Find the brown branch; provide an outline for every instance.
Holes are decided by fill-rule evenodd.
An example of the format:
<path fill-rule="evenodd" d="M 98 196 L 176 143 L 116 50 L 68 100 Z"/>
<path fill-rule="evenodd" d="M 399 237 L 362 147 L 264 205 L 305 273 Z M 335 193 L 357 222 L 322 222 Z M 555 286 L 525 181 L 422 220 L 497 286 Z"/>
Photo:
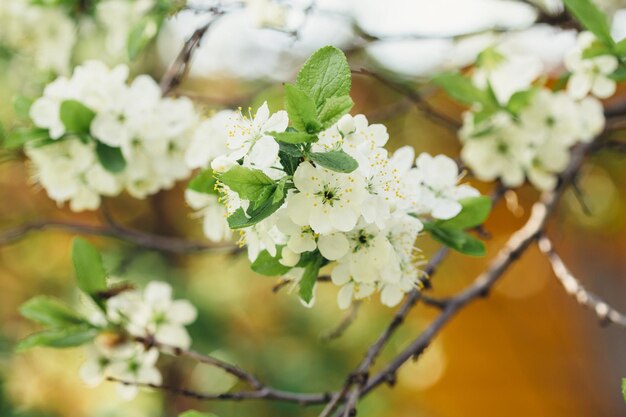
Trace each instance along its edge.
<path fill-rule="evenodd" d="M 346 315 L 342 319 L 336 327 L 332 329 L 327 333 L 322 336 L 322 340 L 328 342 L 332 340 L 336 339 L 342 336 L 345 332 L 357 318 L 358 312 L 362 304 L 361 300 L 356 300 L 352 305 L 350 309 Z"/>
<path fill-rule="evenodd" d="M 619 325 L 626 328 L 626 316 L 612 307 L 601 298 L 595 294 L 588 291 L 570 271 L 565 264 L 562 259 L 555 251 L 552 242 L 548 237 L 542 236 L 538 242 L 538 246 L 541 252 L 546 256 L 550 263 L 555 275 L 565 290 L 567 294 L 573 296 L 579 304 L 592 310 L 601 321 L 602 323 Z"/>
<path fill-rule="evenodd" d="M 162 95 L 166 96 L 179 86 L 189 70 L 191 60 L 195 51 L 198 47 L 204 35 L 208 31 L 212 24 L 216 22 L 225 12 L 220 9 L 212 7 L 205 11 L 212 13 L 214 17 L 211 21 L 196 29 L 192 34 L 185 42 L 181 50 L 176 58 L 168 68 L 162 78 L 160 84 Z"/>
<path fill-rule="evenodd" d="M 112 238 L 139 246 L 143 248 L 166 252 L 177 253 L 220 252 L 235 252 L 239 249 L 234 246 L 220 246 L 173 237 L 160 236 L 127 228 L 116 224 L 105 226 L 88 224 L 76 222 L 55 220 L 41 220 L 26 223 L 6 230 L 0 233 L 0 247 L 14 243 L 20 240 L 30 233 L 35 231 L 58 230 L 75 234 L 97 236 Z"/>
<path fill-rule="evenodd" d="M 217 400 L 226 401 L 231 401 L 252 400 L 256 399 L 261 400 L 270 400 L 296 403 L 305 406 L 326 403 L 332 394 L 324 393 L 297 393 L 286 391 L 278 390 L 268 387 L 262 387 L 260 390 L 218 393 L 220 394 L 204 393 L 189 389 L 166 385 L 128 381 L 119 379 L 112 377 L 107 377 L 108 381 L 145 388 L 149 388 L 166 391 L 174 394 L 205 401 Z"/>
<path fill-rule="evenodd" d="M 390 89 L 408 98 L 415 106 L 419 110 L 430 119 L 446 128 L 454 131 L 458 130 L 461 126 L 459 122 L 439 112 L 435 109 L 415 90 L 401 83 L 392 80 L 377 73 L 362 68 L 357 70 L 352 70 L 352 74 L 367 76 L 376 80 Z"/>
<path fill-rule="evenodd" d="M 492 287 L 503 275 L 508 269 L 540 235 L 546 226 L 548 220 L 556 208 L 564 190 L 574 179 L 583 161 L 584 157 L 592 148 L 595 144 L 585 144 L 574 149 L 569 165 L 560 177 L 559 183 L 555 190 L 543 194 L 541 199 L 533 206 L 531 214 L 524 226 L 512 235 L 490 264 L 487 270 L 480 275 L 470 287 L 445 302 L 445 307 L 440 315 L 412 342 L 399 354 L 386 365 L 382 370 L 372 377 L 367 379 L 361 390 L 353 389 L 344 409 L 340 411 L 340 415 L 348 416 L 356 414 L 356 403 L 359 398 L 366 395 L 378 386 L 385 382 L 391 385 L 395 382 L 396 373 L 400 367 L 410 359 L 419 357 L 439 332 L 456 314 L 470 303 L 487 295 Z M 368 352 L 366 359 L 363 363 L 367 362 L 370 352 Z M 373 351 L 377 352 L 374 346 Z"/>

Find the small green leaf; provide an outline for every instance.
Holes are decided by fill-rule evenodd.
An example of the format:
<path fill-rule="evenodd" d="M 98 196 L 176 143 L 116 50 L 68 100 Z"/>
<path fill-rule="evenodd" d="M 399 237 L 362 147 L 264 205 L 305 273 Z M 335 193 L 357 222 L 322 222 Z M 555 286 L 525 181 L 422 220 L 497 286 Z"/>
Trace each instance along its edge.
<path fill-rule="evenodd" d="M 625 38 L 616 43 L 616 44 L 614 48 L 616 54 L 620 57 L 624 57 L 626 54 L 626 38 Z"/>
<path fill-rule="evenodd" d="M 73 239 L 72 254 L 72 258 L 78 286 L 81 290 L 90 296 L 98 303 L 102 300 L 97 299 L 97 293 L 107 290 L 106 275 L 100 254 L 90 243 L 83 239 L 78 237 Z"/>
<path fill-rule="evenodd" d="M 626 401 L 626 378 L 623 378 L 622 381 L 622 393 L 625 403 Z"/>
<path fill-rule="evenodd" d="M 448 72 L 436 75 L 432 80 L 435 84 L 444 89 L 449 96 L 458 101 L 465 104 L 471 104 L 478 103 L 482 105 L 484 110 L 491 110 L 498 107 L 498 103 L 494 101 L 489 93 L 474 86 L 470 79 L 456 72 Z"/>
<path fill-rule="evenodd" d="M 67 131 L 71 133 L 89 133 L 91 123 L 96 114 L 90 109 L 80 102 L 75 100 L 64 100 L 60 106 L 60 118 Z"/>
<path fill-rule="evenodd" d="M 34 347 L 41 346 L 60 348 L 79 346 L 84 344 L 94 339 L 100 331 L 90 325 L 76 325 L 67 327 L 46 330 L 31 335 L 20 341 L 16 347 L 16 352 L 21 352 Z"/>
<path fill-rule="evenodd" d="M 316 133 L 320 131 L 322 126 L 317 117 L 316 105 L 312 98 L 307 94 L 294 85 L 285 84 L 285 101 L 286 109 L 288 113 L 289 119 L 293 127 L 302 132 L 312 133 Z"/>
<path fill-rule="evenodd" d="M 610 47 L 599 41 L 595 41 L 582 52 L 582 58 L 588 59 L 604 55 L 613 55 L 614 51 Z M 617 44 L 614 50 L 617 50 Z"/>
<path fill-rule="evenodd" d="M 277 202 L 273 197 L 266 199 L 264 203 L 258 206 L 252 211 L 248 210 L 247 215 L 242 208 L 237 209 L 234 213 L 227 218 L 230 229 L 238 229 L 252 226 L 268 217 L 280 208 L 283 204 L 285 195 L 283 195 Z"/>
<path fill-rule="evenodd" d="M 614 81 L 619 82 L 626 81 L 626 67 L 622 64 L 620 64 L 620 65 L 613 73 L 609 75 L 609 78 L 613 79 Z"/>
<path fill-rule="evenodd" d="M 463 199 L 459 201 L 463 207 L 460 213 L 452 219 L 446 220 L 439 220 L 435 222 L 438 228 L 462 230 L 474 227 L 483 224 L 488 217 L 491 210 L 492 202 L 490 198 L 485 196 L 478 196 Z"/>
<path fill-rule="evenodd" d="M 262 275 L 271 276 L 278 276 L 283 275 L 288 272 L 292 268 L 282 265 L 279 261 L 281 258 L 282 247 L 277 247 L 277 251 L 276 256 L 273 256 L 266 250 L 261 251 L 256 259 L 251 266 L 252 270 Z"/>
<path fill-rule="evenodd" d="M 350 111 L 354 104 L 350 96 L 347 95 L 343 96 L 332 97 L 326 100 L 319 111 L 319 119 L 325 129 L 336 122 L 344 115 Z"/>
<path fill-rule="evenodd" d="M 611 35 L 610 28 L 606 15 L 594 4 L 592 0 L 563 0 L 566 7 L 586 29 L 594 33 L 597 38 L 607 46 L 612 46 L 614 41 Z"/>
<path fill-rule="evenodd" d="M 461 253 L 471 256 L 483 256 L 487 253 L 483 242 L 473 237 L 461 230 L 442 228 L 438 227 L 436 224 L 426 222 L 424 224 L 426 232 L 427 230 L 435 240 Z"/>
<path fill-rule="evenodd" d="M 337 172 L 348 173 L 352 172 L 358 168 L 358 162 L 348 154 L 341 150 L 337 151 L 333 151 L 321 153 L 311 153 L 308 155 L 311 160 L 317 164 L 323 167 Z"/>
<path fill-rule="evenodd" d="M 135 26 L 130 31 L 127 42 L 127 49 L 130 60 L 134 60 L 148 45 L 157 35 L 163 19 L 160 15 L 152 13 L 145 16 L 135 24 Z"/>
<path fill-rule="evenodd" d="M 42 142 L 50 140 L 49 134 L 46 129 L 32 128 L 17 128 L 10 132 L 3 142 L 3 147 L 7 149 L 15 149 L 23 147 L 27 142 Z"/>
<path fill-rule="evenodd" d="M 523 91 L 519 91 L 515 93 L 510 97 L 509 101 L 506 106 L 509 111 L 513 114 L 517 115 L 524 109 L 528 106 L 537 91 L 538 90 L 533 88 Z"/>
<path fill-rule="evenodd" d="M 84 318 L 60 301 L 54 298 L 45 296 L 38 296 L 29 300 L 20 306 L 19 310 L 21 315 L 31 320 L 50 327 L 58 327 L 70 325 L 86 324 Z"/>
<path fill-rule="evenodd" d="M 351 84 L 351 71 L 344 53 L 340 50 L 331 46 L 326 46 L 315 52 L 304 64 L 297 77 L 296 85 L 311 97 L 315 103 L 319 110 L 329 98 L 349 95 Z"/>
<path fill-rule="evenodd" d="M 284 132 L 270 132 L 270 134 L 279 142 L 291 144 L 310 143 L 317 141 L 317 135 L 305 132 L 289 131 Z"/>
<path fill-rule="evenodd" d="M 33 103 L 33 99 L 20 95 L 18 95 L 13 98 L 13 104 L 14 110 L 17 116 L 22 119 L 29 119 L 29 115 L 30 109 Z"/>
<path fill-rule="evenodd" d="M 296 145 L 282 142 L 278 144 L 280 148 L 279 153 L 279 159 L 284 170 L 288 175 L 293 175 L 298 166 L 302 160 L 303 156 L 304 156 L 302 152 Z"/>
<path fill-rule="evenodd" d="M 189 183 L 187 187 L 189 189 L 200 193 L 217 195 L 219 194 L 216 188 L 216 179 L 213 170 L 209 168 L 202 171 L 193 178 Z"/>
<path fill-rule="evenodd" d="M 322 256 L 318 254 L 315 258 L 311 259 L 311 261 L 306 265 L 302 276 L 299 283 L 299 296 L 305 303 L 309 303 L 313 297 L 313 292 L 319 273 L 321 267 L 323 262 Z"/>
<path fill-rule="evenodd" d="M 266 199 L 268 186 L 271 190 L 276 186 L 276 182 L 270 178 L 260 170 L 242 167 L 237 165 L 231 168 L 227 171 L 219 175 L 219 180 L 229 187 L 230 189 L 238 194 L 240 198 L 252 201 L 257 201 L 265 194 Z"/>
<path fill-rule="evenodd" d="M 124 157 L 120 148 L 114 147 L 109 146 L 103 143 L 98 141 L 96 144 L 96 152 L 99 161 L 104 168 L 108 171 L 112 173 L 118 173 L 123 171 L 126 167 L 126 161 Z"/>
<path fill-rule="evenodd" d="M 210 413 L 201 412 L 193 410 L 189 410 L 189 411 L 184 412 L 177 417 L 217 417 L 217 415 Z"/>

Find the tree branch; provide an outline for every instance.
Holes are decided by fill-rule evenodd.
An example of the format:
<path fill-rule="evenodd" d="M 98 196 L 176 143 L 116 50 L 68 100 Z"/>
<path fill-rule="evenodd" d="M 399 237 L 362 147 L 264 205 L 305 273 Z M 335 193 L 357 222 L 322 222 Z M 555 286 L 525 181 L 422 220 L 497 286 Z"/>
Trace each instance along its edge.
<path fill-rule="evenodd" d="M 565 290 L 567 294 L 573 296 L 579 304 L 592 310 L 601 321 L 602 323 L 619 325 L 626 328 L 626 316 L 615 309 L 608 304 L 601 298 L 595 294 L 588 291 L 570 271 L 561 258 L 554 249 L 552 242 L 548 237 L 542 236 L 538 242 L 538 246 L 541 252 L 546 256 L 550 263 L 555 275 Z"/>
<path fill-rule="evenodd" d="M 156 235 L 131 229 L 115 224 L 110 224 L 106 226 L 88 224 L 76 222 L 55 220 L 41 220 L 26 223 L 6 230 L 0 233 L 0 247 L 14 243 L 20 240 L 30 233 L 35 231 L 58 230 L 76 234 L 106 237 L 119 240 L 149 249 L 166 252 L 177 253 L 220 252 L 226 253 L 239 251 L 236 246 L 220 246 L 177 238 Z"/>

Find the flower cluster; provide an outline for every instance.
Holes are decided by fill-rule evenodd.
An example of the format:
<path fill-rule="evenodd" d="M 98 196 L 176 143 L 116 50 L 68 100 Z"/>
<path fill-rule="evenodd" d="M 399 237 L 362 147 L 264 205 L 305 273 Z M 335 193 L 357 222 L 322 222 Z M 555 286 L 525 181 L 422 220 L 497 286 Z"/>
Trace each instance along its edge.
<path fill-rule="evenodd" d="M 520 186 L 527 178 L 537 189 L 548 190 L 554 187 L 558 176 L 569 163 L 570 148 L 578 143 L 589 142 L 603 130 L 605 121 L 602 104 L 589 93 L 604 99 L 615 92 L 615 82 L 610 78 L 618 68 L 618 61 L 609 48 L 599 44 L 593 34 L 584 31 L 579 37 L 579 44 L 565 58 L 566 67 L 572 72 L 565 91 L 556 91 L 541 85 L 546 68 L 536 56 L 522 54 L 498 45 L 488 48 L 479 55 L 470 79 L 456 73 L 438 76 L 435 80 L 454 97 L 470 105 L 470 110 L 464 114 L 463 126 L 459 133 L 463 146 L 461 153 L 462 160 L 479 180 L 491 181 L 499 178 L 508 187 Z M 592 47 L 595 52 L 589 56 L 585 53 Z"/>
<path fill-rule="evenodd" d="M 137 384 L 160 384 L 162 380 L 160 372 L 155 366 L 159 355 L 159 349 L 137 342 L 137 338 L 155 341 L 168 347 L 188 349 L 192 343 L 185 326 L 193 322 L 197 314 L 195 307 L 186 300 L 172 300 L 172 287 L 162 282 L 150 282 L 142 292 L 135 290 L 125 291 L 107 300 L 105 304 L 104 313 L 98 311 L 90 318 L 92 323 L 103 330 L 87 348 L 87 360 L 79 370 L 81 379 L 89 386 L 96 387 L 108 377 L 131 384 L 118 383 L 117 388 L 119 396 L 128 400 L 134 398 L 138 392 Z"/>
<path fill-rule="evenodd" d="M 338 303 L 341 308 L 347 308 L 352 301 L 379 292 L 383 303 L 390 306 L 396 305 L 405 293 L 418 286 L 421 274 L 415 241 L 425 224 L 454 218 L 462 211 L 464 199 L 479 196 L 478 191 L 467 185 L 459 185 L 460 174 L 455 161 L 442 155 L 433 157 L 424 153 L 415 158 L 413 148 L 404 147 L 391 154 L 384 148 L 389 138 L 386 128 L 379 124 L 370 124 L 365 116 L 345 114 L 353 104 L 349 98 L 350 73 L 342 53 L 334 48 L 323 48 L 311 57 L 298 76 L 298 84 L 286 86 L 286 110 L 271 114 L 266 102 L 254 113 L 223 111 L 204 123 L 203 131 L 194 137 L 187 160 L 194 167 L 203 167 L 208 169 L 192 182 L 187 193 L 188 203 L 205 215 L 204 230 L 210 239 L 226 237 L 228 228 L 240 230 L 254 271 L 270 275 L 286 275 L 299 285 L 301 299 L 309 305 L 313 300 L 314 288 L 320 268 L 332 262 L 331 280 L 339 286 Z M 342 62 L 335 81 L 316 82 L 319 72 L 323 74 L 324 66 Z M 315 97 L 321 103 L 316 111 Z"/>
<path fill-rule="evenodd" d="M 111 69 L 97 61 L 90 61 L 75 69 L 71 78 L 59 77 L 45 88 L 43 96 L 34 102 L 30 109 L 30 116 L 36 128 L 30 136 L 37 139 L 26 142 L 26 152 L 33 164 L 36 177 L 52 198 L 59 203 L 69 202 L 72 210 L 77 211 L 98 208 L 102 196 L 114 196 L 125 190 L 137 198 L 143 198 L 160 190 L 172 187 L 175 181 L 188 177 L 190 171 L 185 164 L 185 152 L 197 125 L 198 117 L 191 101 L 185 98 L 162 98 L 158 85 L 151 77 L 141 75 L 127 85 L 128 67 L 121 65 Z"/>

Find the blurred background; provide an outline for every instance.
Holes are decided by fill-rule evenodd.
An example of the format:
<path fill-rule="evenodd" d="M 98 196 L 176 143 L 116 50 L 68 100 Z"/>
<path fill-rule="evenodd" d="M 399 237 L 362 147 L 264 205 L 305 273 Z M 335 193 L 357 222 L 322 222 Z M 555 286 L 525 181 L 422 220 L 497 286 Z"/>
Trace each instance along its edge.
<path fill-rule="evenodd" d="M 418 361 L 402 367 L 395 388 L 382 387 L 367 397 L 359 406 L 359 416 L 430 417 L 612 417 L 626 414 L 619 383 L 626 374 L 626 332 L 618 327 L 601 327 L 594 316 L 566 295 L 540 251 L 532 247 L 512 268 L 487 299 L 477 301 L 455 318 Z M 441 5 L 396 0 L 383 2 L 320 1 L 311 10 L 305 1 L 286 9 L 293 33 L 257 28 L 249 15 L 235 12 L 213 25 L 196 54 L 189 76 L 176 93 L 190 95 L 207 114 L 219 108 L 257 106 L 266 99 L 273 111 L 282 107 L 282 81 L 290 80 L 303 60 L 318 47 L 332 42 L 348 51 L 353 68 L 368 67 L 415 88 L 434 70 L 467 64 L 490 42 L 502 38 L 538 53 L 557 68 L 564 50 L 574 43 L 574 32 L 537 24 L 546 11 L 521 2 L 492 0 L 442 1 Z M 306 309 L 286 290 L 273 294 L 274 279 L 253 273 L 245 256 L 215 253 L 175 255 L 146 250 L 109 238 L 89 238 L 103 251 L 109 273 L 142 285 L 153 279 L 171 282 L 178 296 L 189 299 L 199 308 L 199 319 L 190 327 L 195 349 L 236 363 L 278 388 L 304 392 L 337 389 L 390 319 L 395 311 L 365 300 L 351 325 L 339 339 L 326 338 L 346 314 L 336 307 L 336 287 L 320 283 L 315 308 Z M 159 392 L 143 392 L 129 404 L 118 399 L 111 384 L 88 390 L 77 375 L 84 358 L 82 349 L 38 349 L 19 355 L 12 353 L 16 341 L 37 329 L 17 314 L 18 306 L 34 295 L 47 294 L 78 302 L 69 253 L 71 233 L 50 230 L 31 233 L 18 242 L 0 247 L 0 417 L 172 417 L 189 408 L 211 411 L 222 417 L 316 416 L 320 409 L 266 402 L 201 403 Z M 562 257 L 587 288 L 601 295 L 617 309 L 626 310 L 626 158 L 605 152 L 591 156 L 580 178 L 581 198 L 568 190 L 548 231 Z M 36 97 L 45 83 L 84 59 L 97 58 L 114 64 L 128 59 L 107 50 L 112 32 L 129 32 L 120 18 L 109 33 L 105 25 L 74 18 L 74 42 L 66 64 L 54 69 L 33 65 L 42 48 L 57 48 L 32 41 L 40 27 L 32 19 L 15 26 L 15 11 L 28 1 L 0 0 L 0 120 L 7 130 L 26 123 L 15 115 L 10 98 L 18 93 Z M 404 97 L 369 76 L 353 76 L 354 113 L 365 113 L 371 122 L 385 123 L 390 133 L 390 149 L 409 144 L 419 152 L 442 153 L 456 157 L 460 147 L 455 132 L 429 119 Z M 100 225 L 100 213 L 76 213 L 55 205 L 33 181 L 28 165 L 19 153 L 3 153 L 0 165 L 0 232 L 32 220 L 70 220 Z M 451 254 L 433 278 L 433 296 L 451 295 L 470 284 L 511 233 L 523 224 L 538 193 L 530 187 L 522 187 L 496 206 L 488 222 L 488 257 L 480 259 Z M 114 218 L 124 226 L 161 235 L 203 240 L 200 221 L 184 203 L 185 183 L 141 201 L 125 195 L 106 202 Z M 157 38 L 132 64 L 132 74 L 147 73 L 159 79 L 193 29 L 208 20 L 201 2 L 189 3 L 195 8 L 165 22 Z M 211 392 L 237 389 L 236 381 L 216 369 L 162 356 L 160 364 L 166 383 Z M 394 356 L 427 325 L 437 312 L 419 305 L 385 350 L 377 366 Z M 437 111 L 460 121 L 462 109 L 436 92 L 423 91 Z M 428 257 L 438 246 L 424 235 L 417 243 Z M 468 179 L 470 183 L 488 194 L 493 186 Z M 615 16 L 614 32 L 622 30 L 619 11 Z M 626 91 L 618 93 L 613 100 L 625 100 Z"/>

